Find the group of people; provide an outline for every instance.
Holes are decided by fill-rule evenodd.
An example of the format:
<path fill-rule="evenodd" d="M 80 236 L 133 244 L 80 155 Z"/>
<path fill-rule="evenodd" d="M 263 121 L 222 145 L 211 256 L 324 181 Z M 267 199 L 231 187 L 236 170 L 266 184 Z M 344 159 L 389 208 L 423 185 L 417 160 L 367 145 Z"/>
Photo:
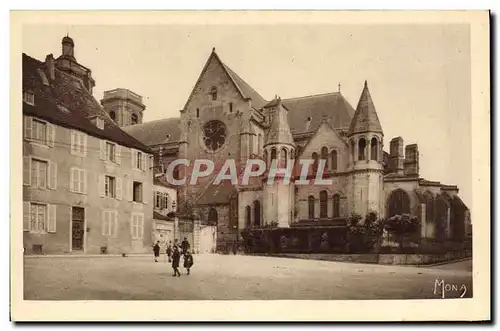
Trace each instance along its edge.
<path fill-rule="evenodd" d="M 184 267 L 187 271 L 187 275 L 190 275 L 190 270 L 194 263 L 193 257 L 190 251 L 190 244 L 185 237 L 180 246 L 177 239 L 175 239 L 174 244 L 170 241 L 166 249 L 166 255 L 168 258 L 168 262 L 172 264 L 173 273 L 172 277 L 180 277 L 179 267 L 181 255 L 184 259 Z M 159 262 L 158 261 L 160 254 L 160 243 L 158 240 L 153 249 L 155 262 Z"/>

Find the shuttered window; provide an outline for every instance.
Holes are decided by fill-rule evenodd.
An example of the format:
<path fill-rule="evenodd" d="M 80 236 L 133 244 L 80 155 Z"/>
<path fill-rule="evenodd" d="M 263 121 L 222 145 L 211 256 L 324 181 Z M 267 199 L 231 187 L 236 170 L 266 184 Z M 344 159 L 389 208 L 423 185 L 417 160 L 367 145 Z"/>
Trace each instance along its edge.
<path fill-rule="evenodd" d="M 25 202 L 23 204 L 23 217 L 24 221 L 23 230 L 33 233 L 43 234 L 48 232 L 49 233 L 56 233 L 56 205 Z"/>
<path fill-rule="evenodd" d="M 136 214 L 132 214 L 131 225 L 131 233 L 132 239 L 136 240 L 141 239 L 143 238 L 144 230 L 144 216 L 143 214 L 135 213 Z"/>
<path fill-rule="evenodd" d="M 103 236 L 116 238 L 118 233 L 118 224 L 117 211 L 115 210 L 104 210 L 102 213 L 102 234 Z"/>
<path fill-rule="evenodd" d="M 71 154 L 77 156 L 84 157 L 86 156 L 87 146 L 87 135 L 84 133 L 75 130 L 71 130 Z"/>
<path fill-rule="evenodd" d="M 83 194 L 87 192 L 87 175 L 85 170 L 76 168 L 71 168 L 70 171 L 70 191 L 77 193 L 81 193 Z"/>

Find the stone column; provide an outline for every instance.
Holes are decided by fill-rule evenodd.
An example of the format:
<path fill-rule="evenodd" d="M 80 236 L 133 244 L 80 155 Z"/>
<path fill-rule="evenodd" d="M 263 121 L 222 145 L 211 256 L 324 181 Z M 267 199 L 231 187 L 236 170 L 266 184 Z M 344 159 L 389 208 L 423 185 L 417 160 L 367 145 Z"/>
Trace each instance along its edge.
<path fill-rule="evenodd" d="M 426 205 L 427 204 L 423 203 L 421 205 L 421 234 L 422 238 L 426 238 L 427 236 L 427 229 L 426 210 Z"/>

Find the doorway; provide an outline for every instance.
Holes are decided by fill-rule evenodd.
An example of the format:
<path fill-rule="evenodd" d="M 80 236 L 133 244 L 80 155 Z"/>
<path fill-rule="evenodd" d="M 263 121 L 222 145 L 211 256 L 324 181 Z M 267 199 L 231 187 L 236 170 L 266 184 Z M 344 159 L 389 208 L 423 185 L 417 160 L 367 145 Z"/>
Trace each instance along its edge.
<path fill-rule="evenodd" d="M 72 250 L 77 251 L 82 251 L 84 247 L 85 223 L 84 208 L 78 207 L 72 207 Z"/>

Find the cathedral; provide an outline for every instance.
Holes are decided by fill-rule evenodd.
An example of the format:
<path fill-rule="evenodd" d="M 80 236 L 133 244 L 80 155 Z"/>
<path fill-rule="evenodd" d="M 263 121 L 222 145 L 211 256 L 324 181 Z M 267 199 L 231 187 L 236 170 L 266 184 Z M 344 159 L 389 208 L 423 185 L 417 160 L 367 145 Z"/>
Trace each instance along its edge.
<path fill-rule="evenodd" d="M 142 123 L 145 106 L 128 97 L 128 90 L 119 98 L 104 97 L 101 104 L 112 119 L 130 135 L 154 151 L 157 168 L 166 169 L 175 159 L 207 159 L 215 162 L 215 169 L 219 169 L 227 159 L 234 159 L 238 165 L 244 165 L 249 159 L 260 158 L 269 164 L 273 159 L 284 165 L 297 164 L 301 158 L 313 160 L 307 172 L 307 178 L 316 178 L 317 169 L 322 167 L 323 177 L 331 182 L 327 185 L 321 184 L 297 185 L 298 173 L 288 184 L 279 179 L 269 182 L 264 175 L 248 185 L 235 185 L 228 180 L 214 186 L 215 173 L 200 179 L 196 185 L 185 184 L 178 187 L 178 210 L 180 214 L 195 213 L 202 223 L 216 226 L 218 246 L 241 239 L 241 231 L 248 227 L 276 226 L 285 227 L 345 224 L 346 217 L 354 213 L 364 216 L 373 211 L 381 217 L 405 214 L 415 215 L 421 223 L 420 238 L 443 240 L 462 240 L 470 234 L 470 212 L 458 195 L 458 187 L 424 179 L 419 176 L 419 152 L 417 144 L 404 145 L 403 137 L 394 137 L 388 141 L 383 132 L 369 88 L 369 84 L 366 80 L 357 105 L 354 109 L 339 91 L 324 94 L 282 99 L 277 96 L 267 101 L 220 59 L 214 48 L 178 117 Z M 177 167 L 173 176 L 180 179 L 188 175 L 188 168 Z"/>

